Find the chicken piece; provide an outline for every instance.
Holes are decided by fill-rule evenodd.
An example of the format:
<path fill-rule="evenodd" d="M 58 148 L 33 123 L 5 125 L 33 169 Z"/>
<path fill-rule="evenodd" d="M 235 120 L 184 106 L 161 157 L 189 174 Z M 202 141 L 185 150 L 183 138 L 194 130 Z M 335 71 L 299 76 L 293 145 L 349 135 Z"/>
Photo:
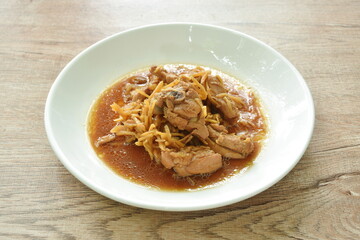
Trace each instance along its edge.
<path fill-rule="evenodd" d="M 205 124 L 205 120 L 203 119 L 199 119 L 193 118 L 192 120 L 191 118 L 187 125 L 186 129 L 193 129 L 192 133 L 196 136 L 197 136 L 201 139 L 204 140 L 209 137 L 207 136 L 209 135 L 208 130 Z M 191 121 L 195 119 L 196 121 Z"/>
<path fill-rule="evenodd" d="M 214 141 L 209 138 L 205 140 L 206 141 L 209 147 L 215 152 L 220 154 L 225 157 L 235 159 L 243 159 L 245 156 L 243 154 L 239 153 L 236 152 L 226 148 L 220 145 L 215 143 Z"/>
<path fill-rule="evenodd" d="M 222 159 L 221 155 L 213 151 L 208 147 L 195 147 L 186 147 L 178 151 L 170 150 L 170 149 L 161 152 L 161 162 L 165 167 L 169 169 L 173 168 L 179 176 L 188 176 L 198 174 L 211 173 L 217 170 L 222 167 Z"/>
<path fill-rule="evenodd" d="M 113 133 L 109 134 L 108 134 L 104 136 L 98 138 L 96 142 L 95 141 L 95 146 L 98 147 L 109 142 L 113 141 L 116 137 L 117 136 Z"/>
<path fill-rule="evenodd" d="M 211 149 L 225 157 L 231 158 L 240 159 L 244 158 L 254 151 L 254 143 L 251 138 L 247 137 L 248 136 L 242 135 L 228 134 L 228 133 L 224 126 L 217 124 L 211 124 L 207 126 L 209 133 L 209 137 L 206 141 Z"/>
<path fill-rule="evenodd" d="M 137 91 L 136 90 L 136 89 L 140 90 L 145 93 L 148 92 L 149 79 L 147 76 L 139 74 L 140 75 L 135 75 L 130 77 L 126 79 L 126 85 L 125 85 L 123 94 L 125 97 L 125 102 L 132 101 L 143 101 L 145 98 L 145 96 Z"/>
<path fill-rule="evenodd" d="M 228 132 L 225 126 L 224 125 L 216 124 L 211 124 L 209 125 L 212 129 L 213 130 L 215 131 L 211 131 L 212 135 L 212 137 L 218 137 L 218 133 L 228 133 Z"/>
<path fill-rule="evenodd" d="M 166 83 L 170 83 L 179 77 L 174 73 L 173 72 L 169 72 L 161 66 L 152 66 L 150 69 L 150 74 L 151 74 L 157 77 L 160 81 L 164 81 Z"/>
<path fill-rule="evenodd" d="M 227 148 L 239 153 L 243 154 L 244 156 L 245 157 L 254 150 L 254 144 L 250 137 L 232 134 L 221 134 L 216 141 L 216 143 Z"/>
<path fill-rule="evenodd" d="M 131 98 L 133 102 L 139 101 L 140 102 L 142 102 L 146 97 L 144 95 L 139 92 L 135 90 L 133 90 L 131 93 Z M 148 90 L 147 86 L 143 87 L 134 86 L 136 87 L 134 89 L 138 89 L 143 92 L 143 93 L 148 94 Z"/>
<path fill-rule="evenodd" d="M 172 110 L 173 112 L 177 114 L 181 117 L 190 119 L 192 118 L 196 118 L 202 110 L 200 105 L 193 99 L 186 99 L 186 100 L 179 102 L 174 101 L 174 107 Z"/>
<path fill-rule="evenodd" d="M 235 103 L 232 99 L 225 95 L 220 95 L 223 94 L 227 94 L 228 91 L 225 88 L 223 83 L 220 78 L 211 75 L 206 78 L 205 85 L 205 87 L 208 93 L 208 98 L 212 104 L 222 112 L 225 117 L 229 119 L 234 118 L 238 116 L 238 110 Z"/>
<path fill-rule="evenodd" d="M 149 79 L 145 76 L 139 75 L 134 75 L 136 76 L 132 76 L 127 79 L 128 82 L 134 84 L 139 85 L 143 85 L 147 84 L 148 80 Z"/>
<path fill-rule="evenodd" d="M 171 109 L 167 108 L 165 108 L 164 112 L 164 116 L 172 125 L 177 127 L 181 130 L 185 130 L 183 129 L 187 128 L 188 122 L 188 120 L 179 116 L 175 113 L 172 112 Z"/>
<path fill-rule="evenodd" d="M 162 112 L 158 109 L 162 109 L 165 118 L 174 126 L 181 130 L 186 130 L 190 132 L 196 136 L 204 140 L 208 137 L 209 133 L 205 125 L 205 117 L 201 114 L 203 106 L 198 94 L 194 89 L 192 89 L 190 84 L 184 82 L 180 82 L 180 83 L 171 89 L 161 92 L 156 95 L 157 102 L 156 103 L 156 109 L 155 113 Z"/>

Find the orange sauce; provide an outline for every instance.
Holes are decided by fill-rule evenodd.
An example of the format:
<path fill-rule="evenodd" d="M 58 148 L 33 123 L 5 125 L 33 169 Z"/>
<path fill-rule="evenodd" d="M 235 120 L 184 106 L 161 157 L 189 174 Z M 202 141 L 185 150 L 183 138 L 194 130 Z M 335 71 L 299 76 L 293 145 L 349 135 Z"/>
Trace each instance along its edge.
<path fill-rule="evenodd" d="M 251 165 L 253 161 L 260 151 L 261 145 L 257 143 L 254 152 L 244 159 L 236 159 L 224 160 L 224 166 L 212 174 L 202 175 L 197 175 L 185 178 L 177 177 L 175 173 L 172 169 L 167 169 L 161 165 L 150 159 L 148 154 L 143 147 L 139 147 L 133 144 L 124 143 L 124 137 L 118 137 L 112 142 L 97 147 L 93 144 L 100 137 L 108 134 L 115 124 L 114 120 L 118 115 L 112 111 L 110 106 L 113 102 L 122 103 L 123 99 L 122 93 L 126 80 L 116 83 L 102 93 L 94 105 L 90 113 L 88 129 L 91 143 L 97 154 L 104 162 L 108 166 L 119 175 L 136 183 L 164 190 L 178 190 L 195 189 L 213 185 L 226 179 Z M 254 106 L 259 108 L 256 98 L 253 102 Z M 265 124 L 262 126 L 265 128 Z"/>

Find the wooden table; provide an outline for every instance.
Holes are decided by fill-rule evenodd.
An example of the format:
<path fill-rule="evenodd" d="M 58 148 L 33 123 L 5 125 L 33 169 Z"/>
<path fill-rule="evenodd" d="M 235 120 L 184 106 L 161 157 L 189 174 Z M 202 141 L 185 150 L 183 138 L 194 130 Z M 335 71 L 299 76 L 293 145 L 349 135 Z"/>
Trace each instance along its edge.
<path fill-rule="evenodd" d="M 0 147 L 0 239 L 234 239 L 360 239 L 360 2 L 356 0 L 330 1 L 285 1 L 267 1 L 263 0 L 247 1 L 190 1 L 144 1 L 117 1 L 113 0 L 97 1 L 35 1 L 2 1 L 0 5 Z M 87 188 L 68 172 L 56 157 L 49 145 L 44 129 L 43 116 L 45 101 L 50 87 L 65 64 L 86 47 L 107 36 L 137 26 L 170 21 L 187 21 L 213 24 L 230 28 L 249 34 L 267 43 L 285 55 L 302 73 L 312 92 L 316 108 L 316 124 L 312 140 L 304 156 L 294 169 L 279 183 L 262 193 L 247 200 L 229 206 L 204 211 L 175 213 L 146 210 L 125 205 L 108 199 Z"/>

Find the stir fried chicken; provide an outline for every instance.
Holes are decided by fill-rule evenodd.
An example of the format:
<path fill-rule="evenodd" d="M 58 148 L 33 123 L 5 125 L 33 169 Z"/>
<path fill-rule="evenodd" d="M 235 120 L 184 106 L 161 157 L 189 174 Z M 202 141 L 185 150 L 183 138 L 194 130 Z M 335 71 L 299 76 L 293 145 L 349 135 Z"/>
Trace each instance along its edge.
<path fill-rule="evenodd" d="M 248 114 L 256 116 L 251 112 L 246 112 L 242 99 L 234 94 L 230 94 L 221 77 L 212 75 L 210 71 L 206 71 L 202 68 L 179 68 L 175 71 L 171 71 L 161 66 L 152 66 L 147 74 L 136 75 L 127 79 L 127 83 L 124 93 L 128 97 L 126 102 L 121 106 L 116 103 L 110 106 L 120 115 L 116 120 L 116 126 L 112 129 L 110 134 L 98 139 L 96 146 L 112 141 L 117 136 L 125 136 L 129 142 L 134 141 L 136 145 L 145 147 L 151 158 L 162 164 L 165 168 L 174 170 L 178 176 L 188 176 L 199 174 L 212 173 L 223 166 L 223 158 L 238 159 L 245 158 L 254 151 L 256 142 L 253 133 L 246 131 L 253 125 L 240 125 L 235 129 L 242 129 L 241 134 L 233 132 L 231 126 L 245 119 L 250 119 Z M 247 118 L 241 117 L 241 113 L 245 114 Z M 255 114 L 259 114 L 258 109 Z"/>
<path fill-rule="evenodd" d="M 234 118 L 238 116 L 238 110 L 235 103 L 234 102 L 229 96 L 227 93 L 228 92 L 225 88 L 221 78 L 216 76 L 208 76 L 205 82 L 206 90 L 207 90 L 209 95 L 208 96 L 209 101 L 217 108 L 218 108 L 225 117 L 229 119 Z"/>
<path fill-rule="evenodd" d="M 203 146 L 193 147 L 195 146 L 190 146 L 185 148 L 178 151 L 170 150 L 162 151 L 161 156 L 161 162 L 165 167 L 169 169 L 173 168 L 179 176 L 188 176 L 196 174 L 211 173 L 217 170 L 222 167 L 222 158 L 220 154 L 216 153 L 207 147 Z"/>
<path fill-rule="evenodd" d="M 254 149 L 254 142 L 248 136 L 242 135 L 229 134 L 225 127 L 221 125 L 215 124 L 211 124 L 207 126 L 210 134 L 207 141 L 211 149 L 225 157 L 229 158 L 240 159 L 244 158 L 250 154 Z"/>
<path fill-rule="evenodd" d="M 170 89 L 160 93 L 156 97 L 157 99 L 156 106 L 161 109 L 160 112 L 162 111 L 165 119 L 169 121 L 172 125 L 176 127 L 180 130 L 186 130 L 190 132 L 196 136 L 202 139 L 206 139 L 209 135 L 208 130 L 205 125 L 205 117 L 202 113 L 203 105 L 201 100 L 198 94 L 191 86 L 191 84 L 183 82 L 181 82 L 174 87 Z"/>

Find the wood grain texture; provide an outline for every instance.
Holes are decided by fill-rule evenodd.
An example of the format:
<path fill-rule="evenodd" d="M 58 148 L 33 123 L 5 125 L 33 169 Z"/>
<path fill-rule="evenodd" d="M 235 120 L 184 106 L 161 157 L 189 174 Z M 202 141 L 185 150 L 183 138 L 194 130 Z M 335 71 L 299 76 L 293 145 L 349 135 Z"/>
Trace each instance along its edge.
<path fill-rule="evenodd" d="M 277 239 L 360 239 L 360 0 L 327 1 L 323 0 L 230 1 L 202 0 L 167 1 L 163 0 L 150 1 L 140 0 L 134 1 L 96 0 L 58 1 L 1 1 L 0 6 L 0 173 L 0 239 Z M 316 124 L 314 134 L 308 149 L 299 163 L 283 180 L 264 192 L 245 201 L 217 209 L 196 212 L 176 213 L 145 210 L 124 205 L 108 199 L 92 191 L 75 179 L 59 162 L 48 144 L 43 123 L 43 112 L 46 98 L 51 85 L 59 72 L 76 54 L 93 43 L 107 36 L 126 29 L 147 24 L 172 21 L 187 21 L 214 24 L 245 32 L 269 44 L 286 56 L 302 73 L 312 92 L 316 108 Z"/>

